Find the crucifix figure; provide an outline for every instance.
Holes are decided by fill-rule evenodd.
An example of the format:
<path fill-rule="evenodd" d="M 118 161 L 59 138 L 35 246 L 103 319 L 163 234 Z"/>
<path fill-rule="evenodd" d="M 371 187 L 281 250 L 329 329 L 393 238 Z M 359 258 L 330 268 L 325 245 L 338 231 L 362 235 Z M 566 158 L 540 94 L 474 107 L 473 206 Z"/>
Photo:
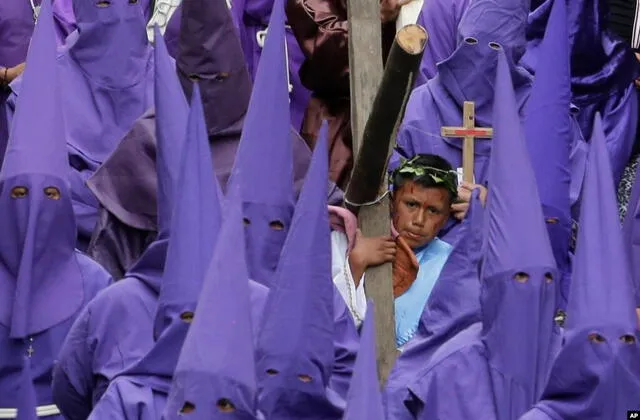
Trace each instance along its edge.
<path fill-rule="evenodd" d="M 468 183 L 474 183 L 474 144 L 475 138 L 491 138 L 493 134 L 493 128 L 484 128 L 475 126 L 475 105 L 473 101 L 465 101 L 463 107 L 463 127 L 441 127 L 441 136 L 446 137 L 463 138 L 463 180 Z"/>
<path fill-rule="evenodd" d="M 30 337 L 29 340 L 29 345 L 27 350 L 27 354 L 30 359 L 35 351 L 33 347 L 33 337 Z"/>

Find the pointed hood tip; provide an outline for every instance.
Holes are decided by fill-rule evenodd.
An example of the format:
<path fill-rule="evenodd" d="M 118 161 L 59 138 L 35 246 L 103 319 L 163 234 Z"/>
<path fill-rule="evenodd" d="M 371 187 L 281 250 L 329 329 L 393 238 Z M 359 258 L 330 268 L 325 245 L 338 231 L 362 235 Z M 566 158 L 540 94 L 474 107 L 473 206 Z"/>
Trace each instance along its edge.
<path fill-rule="evenodd" d="M 615 187 L 600 114 L 596 113 L 584 184 L 577 245 L 574 260 L 574 269 L 572 286 L 569 298 L 567 329 L 576 329 L 613 323 L 624 326 L 631 332 L 635 331 L 637 324 L 631 274 L 619 224 Z"/>
<path fill-rule="evenodd" d="M 258 67 L 234 167 L 239 166 L 247 175 L 246 180 L 250 179 L 252 183 L 245 183 L 243 187 L 245 198 L 251 197 L 251 201 L 264 203 L 294 205 L 293 172 L 293 148 L 290 132 L 290 110 L 288 86 L 288 70 L 285 47 L 285 20 L 284 3 L 280 0 L 276 0 L 270 20 L 264 46 Z"/>
<path fill-rule="evenodd" d="M 367 313 L 362 327 L 360 347 L 357 355 L 352 379 L 347 396 L 347 402 L 343 420 L 360 420 L 364 418 L 368 420 L 383 420 L 386 418 L 379 385 L 379 379 L 377 371 L 375 329 L 375 311 L 374 302 L 369 300 L 367 304 Z"/>
<path fill-rule="evenodd" d="M 495 84 L 496 98 L 494 105 L 494 136 L 489 171 L 489 181 L 490 185 L 487 202 L 488 218 L 483 278 L 519 267 L 539 266 L 555 269 L 556 265 L 544 219 L 535 177 L 526 148 L 520 116 L 518 114 L 509 68 L 505 54 L 500 50 Z M 524 243 L 521 238 L 528 238 Z M 514 243 L 522 246 L 513 247 Z"/>
<path fill-rule="evenodd" d="M 156 137 L 156 167 L 158 182 L 157 204 L 158 222 L 158 230 L 164 233 L 170 228 L 174 200 L 175 190 L 179 175 L 181 156 L 185 141 L 185 135 L 189 111 L 189 107 L 180 84 L 173 61 L 170 57 L 163 37 L 159 32 L 157 24 L 154 29 L 157 33 L 155 38 L 154 59 L 155 71 L 154 82 Z"/>
<path fill-rule="evenodd" d="M 22 75 L 22 86 L 10 132 L 10 135 L 0 176 L 2 180 L 21 174 L 37 174 L 50 175 L 66 181 L 69 170 L 63 121 L 60 99 L 59 85 L 51 82 L 57 72 L 57 54 L 56 35 L 51 0 L 43 0 L 41 10 L 28 50 L 25 69 Z M 33 115 L 38 115 L 38 124 L 33 124 Z"/>
<path fill-rule="evenodd" d="M 178 185 L 171 226 L 171 233 L 167 253 L 164 273 L 162 277 L 155 331 L 157 336 L 172 322 L 178 322 L 176 310 L 192 310 L 197 301 L 203 278 L 213 252 L 221 224 L 221 197 L 217 180 L 214 175 L 213 165 L 210 156 L 201 100 L 196 84 L 194 91 L 186 128 L 183 134 L 185 139 L 178 170 Z"/>
<path fill-rule="evenodd" d="M 249 279 L 246 263 L 244 246 L 240 188 L 236 183 L 228 192 L 222 225 L 216 247 L 207 272 L 196 310 L 196 315 L 187 336 L 176 371 L 177 382 L 173 385 L 181 388 L 185 384 L 203 400 L 214 398 L 216 402 L 223 397 L 228 398 L 240 412 L 256 413 L 257 386 L 254 354 L 253 333 L 251 314 L 249 309 L 251 305 Z M 198 389 L 205 389 L 204 385 L 208 386 L 207 396 L 200 394 Z M 197 371 L 204 375 L 191 376 Z M 206 360 L 198 356 L 206 353 Z M 213 344 L 223 342 L 222 347 Z M 197 382 L 202 386 L 194 387 Z"/>

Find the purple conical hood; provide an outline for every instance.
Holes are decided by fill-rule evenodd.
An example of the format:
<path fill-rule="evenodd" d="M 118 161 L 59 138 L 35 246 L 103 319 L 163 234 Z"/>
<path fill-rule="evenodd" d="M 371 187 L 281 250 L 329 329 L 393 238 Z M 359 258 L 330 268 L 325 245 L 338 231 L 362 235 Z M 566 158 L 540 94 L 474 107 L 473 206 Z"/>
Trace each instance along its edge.
<path fill-rule="evenodd" d="M 11 126 L 10 137 L 0 175 L 2 181 L 20 174 L 41 174 L 66 179 L 70 169 L 67 156 L 65 135 L 60 96 L 59 84 L 53 82 L 57 67 L 56 62 L 57 57 L 54 24 L 50 1 L 45 1 L 32 38 L 26 61 L 28 66 L 23 73 L 21 92 Z M 33 119 L 37 115 L 37 124 Z"/>
<path fill-rule="evenodd" d="M 242 171 L 242 192 L 248 267 L 251 278 L 267 286 L 271 284 L 278 262 L 281 250 L 291 223 L 294 206 L 292 137 L 289 130 L 290 118 L 285 47 L 284 9 L 283 0 L 276 0 L 274 6 L 264 47 L 261 57 L 249 106 L 245 120 L 233 170 L 228 185 L 233 182 L 234 172 Z"/>
<path fill-rule="evenodd" d="M 506 57 L 500 53 L 496 81 L 496 100 L 494 104 L 494 136 L 489 175 L 487 245 L 483 269 L 483 277 L 489 277 L 495 274 L 523 267 L 539 266 L 546 267 L 556 267 L 545 224 L 534 173 L 526 148 Z"/>
<path fill-rule="evenodd" d="M 168 229 L 171 223 L 171 215 L 175 201 L 175 191 L 180 165 L 180 159 L 185 141 L 185 132 L 187 124 L 189 110 L 188 105 L 177 76 L 174 62 L 169 55 L 165 42 L 157 25 L 154 29 L 155 35 L 155 47 L 154 51 L 155 69 L 155 87 L 156 136 L 157 140 L 156 155 L 156 163 L 158 182 L 157 196 L 158 230 L 162 232 Z"/>
<path fill-rule="evenodd" d="M 17 413 L 16 420 L 37 420 L 38 418 L 36 409 L 37 407 L 37 399 L 32 377 L 31 363 L 30 358 L 25 356 L 24 358 L 22 371 L 20 377 L 20 381 L 19 388 L 20 388 L 18 400 L 16 405 L 17 407 Z"/>
<path fill-rule="evenodd" d="M 234 167 L 242 171 L 243 183 L 242 187 L 243 201 L 276 205 L 284 205 L 293 203 L 293 161 L 291 139 L 289 131 L 290 119 L 285 42 L 285 17 L 283 0 L 275 0 L 263 51 L 261 56 L 238 150 Z"/>
<path fill-rule="evenodd" d="M 265 308 L 265 317 L 261 326 L 256 355 L 258 378 L 261 392 L 260 407 L 267 418 L 284 418 L 288 415 L 303 416 L 305 411 L 316 414 L 316 418 L 322 418 L 321 412 L 331 418 L 334 414 L 325 393 L 334 362 L 333 339 L 333 286 L 331 278 L 331 251 L 326 192 L 328 175 L 327 143 L 325 135 L 316 145 L 310 166 L 296 208 L 291 227 L 283 248 L 275 278 Z"/>
<path fill-rule="evenodd" d="M 215 176 L 210 154 L 202 104 L 199 94 L 199 88 L 196 83 L 192 99 L 187 128 L 186 138 L 178 184 L 179 188 L 176 198 L 166 263 L 162 281 L 155 330 L 157 334 L 169 324 L 176 321 L 183 312 L 194 310 L 202 286 L 202 282 L 216 242 L 221 222 L 221 206 L 222 194 Z"/>
<path fill-rule="evenodd" d="M 486 212 L 486 231 L 481 279 L 482 340 L 490 363 L 497 418 L 518 418 L 536 402 L 545 383 L 557 344 L 558 336 L 554 320 L 558 274 L 546 227 L 535 178 L 526 148 L 523 130 L 518 115 L 506 57 L 500 52 L 496 80 L 496 99 L 494 103 L 494 134 L 488 181 L 489 187 Z M 518 383 L 518 390 L 506 389 L 505 376 Z"/>
<path fill-rule="evenodd" d="M 217 239 L 220 226 L 220 201 L 222 196 L 213 172 L 199 90 L 196 85 L 193 95 L 181 165 L 174 209 L 168 246 L 155 317 L 154 332 L 157 342 L 150 352 L 125 373 L 132 375 L 150 375 L 170 377 L 174 371 L 186 332 L 196 306 L 206 271 Z"/>
<path fill-rule="evenodd" d="M 563 348 L 556 358 L 545 389 L 538 407 L 554 418 L 590 418 L 613 419 L 628 416 L 627 410 L 637 404 L 640 393 L 640 349 L 636 327 L 635 304 L 631 286 L 631 278 L 620 229 L 611 165 L 605 142 L 601 118 L 597 113 L 595 120 L 583 190 L 579 229 L 568 308 Z"/>
<path fill-rule="evenodd" d="M 637 323 L 634 310 L 635 306 L 632 290 L 632 281 L 620 230 L 615 188 L 604 137 L 600 115 L 596 114 L 583 190 L 578 239 L 574 261 L 574 277 L 576 281 L 572 283 L 566 325 L 566 329 L 573 329 L 583 326 L 594 326 L 613 324 L 620 325 L 632 333 Z"/>
<path fill-rule="evenodd" d="M 554 2 L 544 38 L 540 47 L 540 53 L 544 58 L 538 65 L 531 94 L 525 110 L 525 130 L 529 156 L 534 170 L 547 227 L 557 265 L 563 275 L 568 277 L 570 270 L 569 248 L 571 234 L 570 183 L 571 185 L 570 153 L 573 137 L 571 129 L 572 125 L 570 111 L 571 92 L 570 57 L 567 27 L 567 12 L 565 0 Z M 568 295 L 568 290 L 563 290 L 563 301 Z"/>
<path fill-rule="evenodd" d="M 8 327 L 12 338 L 23 338 L 45 330 L 73 316 L 84 303 L 83 277 L 74 254 L 77 233 L 67 178 L 70 169 L 67 161 L 65 140 L 58 85 L 51 80 L 56 80 L 56 41 L 50 0 L 45 0 L 32 39 L 27 58 L 27 68 L 24 73 L 23 86 L 13 123 L 7 152 L 0 176 L 0 253 L 0 324 Z M 38 120 L 34 123 L 34 114 Z"/>
<path fill-rule="evenodd" d="M 241 120 L 247 111 L 247 106 L 251 92 L 251 83 L 237 29 L 235 28 L 226 0 L 184 0 L 177 11 L 180 15 L 179 48 L 177 59 L 177 66 L 182 76 L 181 81 L 186 94 L 191 93 L 192 78 L 199 80 L 209 136 L 219 135 L 233 123 Z M 234 95 L 222 107 L 217 101 L 221 93 L 231 87 L 235 89 Z"/>
<path fill-rule="evenodd" d="M 195 419 L 256 419 L 257 390 L 250 302 L 249 279 L 246 263 L 243 235 L 241 195 L 239 185 L 230 186 L 224 210 L 224 219 L 212 260 L 207 272 L 196 310 L 196 314 L 182 349 L 167 407 L 165 418 L 174 418 L 176 413 L 188 403 L 195 405 L 195 411 L 189 416 Z M 223 400 L 234 407 L 235 412 L 231 413 L 220 411 Z"/>
<path fill-rule="evenodd" d="M 343 419 L 346 420 L 385 420 L 386 418 L 380 390 L 379 379 L 377 372 L 376 351 L 375 328 L 374 316 L 375 312 L 374 303 L 370 300 L 367 305 L 367 314 L 362 327 L 361 333 L 360 344 L 347 397 L 347 403 Z"/>
<path fill-rule="evenodd" d="M 530 0 L 475 0 L 470 3 L 463 15 L 458 26 L 458 43 L 467 38 L 474 38 L 499 43 L 514 62 L 517 62 L 524 52 L 526 45 L 526 25 L 529 12 Z"/>

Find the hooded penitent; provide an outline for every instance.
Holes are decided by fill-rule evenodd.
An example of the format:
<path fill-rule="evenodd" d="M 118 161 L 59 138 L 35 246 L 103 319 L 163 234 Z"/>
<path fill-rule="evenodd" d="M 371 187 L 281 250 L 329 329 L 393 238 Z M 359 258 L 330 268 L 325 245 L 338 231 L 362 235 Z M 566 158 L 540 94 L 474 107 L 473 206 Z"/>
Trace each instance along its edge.
<path fill-rule="evenodd" d="M 177 60 L 177 68 L 183 88 L 188 97 L 191 93 L 193 80 L 198 80 L 201 92 L 208 132 L 213 141 L 229 142 L 228 136 L 233 135 L 235 131 L 240 129 L 247 109 L 251 92 L 250 78 L 242 52 L 242 48 L 226 0 L 184 0 L 179 7 L 180 18 L 179 45 Z M 233 100 L 226 101 L 222 107 L 219 101 L 220 91 L 233 90 L 234 94 Z M 229 164 L 232 162 L 233 152 L 228 158 Z"/>
<path fill-rule="evenodd" d="M 630 272 L 620 231 L 614 184 L 600 116 L 596 114 L 583 195 L 578 236 L 563 348 L 555 361 L 546 387 L 539 403 L 524 419 L 567 419 L 590 418 L 607 419 L 626 418 L 628 410 L 636 410 L 640 393 L 640 347 L 637 341 L 636 319 Z"/>
<path fill-rule="evenodd" d="M 575 0 L 567 2 L 571 52 L 572 102 L 579 107 L 577 119 L 586 140 L 592 136 L 592 126 L 596 112 L 602 115 L 606 143 L 612 163 L 614 181 L 619 182 L 632 150 L 635 139 L 638 115 L 637 92 L 633 83 L 638 71 L 637 61 L 627 43 L 611 31 L 608 27 L 609 13 L 607 1 L 601 0 Z M 529 47 L 522 65 L 535 68 L 544 60 L 539 47 L 542 30 L 549 16 L 550 4 L 554 0 L 546 0 L 532 16 L 532 24 L 538 29 L 530 34 Z"/>
<path fill-rule="evenodd" d="M 155 317 L 154 330 L 155 344 L 144 357 L 117 377 L 115 381 L 125 380 L 142 385 L 166 397 L 177 362 L 180 350 L 192 319 L 204 277 L 217 239 L 221 221 L 220 211 L 221 195 L 218 185 L 214 178 L 212 164 L 209 157 L 206 130 L 198 86 L 194 90 L 178 179 L 176 186 L 175 203 L 171 225 L 171 232 Z M 121 397 L 122 412 L 129 413 L 131 408 L 143 404 L 155 406 L 160 398 L 156 397 L 150 402 L 147 395 L 131 392 Z M 113 393 L 123 393 L 112 380 L 112 385 L 102 399 L 107 403 L 113 399 Z M 93 418 L 100 419 L 99 413 L 108 413 L 101 402 L 94 410 Z"/>
<path fill-rule="evenodd" d="M 457 39 L 458 47 L 450 57 L 438 64 L 438 75 L 427 83 L 415 89 L 411 95 L 397 141 L 401 153 L 396 153 L 391 157 L 390 169 L 397 167 L 401 154 L 409 158 L 419 153 L 431 153 L 441 156 L 451 163 L 454 168 L 462 168 L 463 139 L 441 137 L 441 126 L 461 127 L 463 122 L 463 101 L 475 102 L 475 125 L 481 127 L 493 127 L 492 108 L 495 96 L 494 89 L 498 55 L 497 44 L 501 45 L 507 56 L 513 87 L 516 93 L 516 111 L 521 113 L 529 95 L 531 84 L 531 75 L 516 64 L 525 49 L 525 28 L 529 7 L 529 0 L 476 0 L 468 6 L 458 26 Z M 484 184 L 487 179 L 487 172 L 492 139 L 476 139 L 475 144 L 475 183 Z M 447 235 L 454 224 L 449 224 L 440 235 L 449 243 L 454 244 L 458 234 Z"/>
<path fill-rule="evenodd" d="M 525 109 L 525 129 L 527 149 L 536 178 L 544 215 L 555 258 L 560 272 L 560 285 L 557 289 L 559 296 L 558 304 L 564 309 L 568 295 L 571 268 L 569 249 L 571 234 L 571 219 L 570 198 L 571 176 L 570 156 L 572 139 L 570 107 L 571 93 L 569 43 L 567 28 L 567 12 L 565 0 L 559 0 L 554 2 L 544 38 L 540 47 L 540 53 L 546 58 L 539 63 L 530 98 Z"/>
<path fill-rule="evenodd" d="M 343 420 L 386 420 L 379 384 L 379 380 L 377 372 L 376 352 L 375 329 L 375 308 L 373 302 L 368 302 L 367 309 L 367 314 L 362 327 L 360 348 L 357 357 L 352 380 L 350 386 Z"/>
<path fill-rule="evenodd" d="M 82 307 L 85 298 L 82 275 L 74 251 L 76 231 L 67 176 L 69 168 L 64 141 L 63 119 L 61 110 L 59 85 L 51 82 L 51 76 L 56 74 L 56 49 L 50 3 L 47 2 L 35 31 L 27 59 L 29 69 L 25 70 L 21 96 L 14 118 L 8 146 L 0 175 L 0 229 L 3 233 L 0 243 L 0 324 L 9 327 L 11 338 L 26 338 L 58 324 L 71 317 Z M 38 115 L 38 123 L 34 124 L 32 115 Z"/>
<path fill-rule="evenodd" d="M 32 377 L 39 405 L 46 406 L 53 404 L 51 393 L 51 372 L 65 337 L 83 307 L 109 282 L 109 278 L 98 265 L 74 250 L 76 231 L 67 177 L 69 167 L 66 153 L 58 85 L 50 81 L 56 77 L 56 54 L 55 35 L 50 0 L 44 2 L 30 46 L 23 82 L 23 90 L 14 119 L 7 150 L 0 175 L 0 269 L 0 371 L 4 372 L 0 377 L 0 408 L 14 408 L 18 397 L 16 384 L 25 353 L 31 356 Z M 53 405 L 50 415 L 55 416 L 59 411 Z M 39 117 L 36 125 L 33 119 L 34 115 Z"/>
<path fill-rule="evenodd" d="M 245 256 L 240 185 L 231 185 L 225 204 L 223 223 L 212 260 L 208 269 L 193 321 L 181 352 L 168 402 L 163 417 L 167 419 L 189 418 L 207 420 L 221 419 L 252 420 L 259 418 L 257 410 L 257 390 L 254 354 L 254 333 L 253 324 L 258 319 L 251 317 L 252 307 L 249 288 L 257 285 L 249 280 Z"/>
<path fill-rule="evenodd" d="M 333 318 L 334 288 L 331 278 L 331 247 L 326 195 L 326 184 L 328 176 L 328 165 L 326 139 L 322 138 L 316 147 L 284 246 L 265 309 L 265 314 L 259 333 L 256 354 L 260 409 L 268 419 L 279 420 L 298 418 L 330 420 L 342 418 L 342 410 L 335 405 L 343 403 L 328 386 L 334 363 L 334 325 Z"/>
<path fill-rule="evenodd" d="M 460 238 L 452 250 L 429 297 L 416 334 L 397 359 L 386 385 L 386 396 L 388 415 L 399 420 L 409 415 L 404 401 L 410 398 L 410 383 L 422 375 L 426 362 L 441 345 L 469 326 L 480 321 L 480 294 L 479 265 L 481 258 L 484 216 L 484 209 L 479 198 L 479 190 L 475 189 L 472 194 L 470 205 L 460 230 Z"/>
<path fill-rule="evenodd" d="M 242 193 L 249 273 L 252 279 L 269 286 L 276 268 L 281 250 L 290 227 L 294 204 L 293 175 L 293 160 L 289 127 L 289 115 L 287 85 L 287 70 L 284 45 L 285 17 L 283 0 L 276 0 L 271 18 L 270 25 L 244 125 L 234 168 L 242 172 Z"/>
<path fill-rule="evenodd" d="M 505 54 L 500 54 L 496 83 L 496 97 L 500 99 L 494 103 L 494 119 L 495 135 L 489 174 L 490 187 L 487 202 L 487 233 L 485 239 L 485 253 L 481 276 L 482 280 L 481 303 L 483 324 L 481 338 L 486 350 L 493 388 L 495 407 L 498 420 L 511 419 L 522 414 L 537 400 L 544 385 L 557 345 L 558 331 L 554 321 L 556 306 L 556 289 L 559 278 L 545 223 L 534 172 L 527 153 L 523 130 L 516 112 L 516 101 L 510 81 L 508 65 Z"/>

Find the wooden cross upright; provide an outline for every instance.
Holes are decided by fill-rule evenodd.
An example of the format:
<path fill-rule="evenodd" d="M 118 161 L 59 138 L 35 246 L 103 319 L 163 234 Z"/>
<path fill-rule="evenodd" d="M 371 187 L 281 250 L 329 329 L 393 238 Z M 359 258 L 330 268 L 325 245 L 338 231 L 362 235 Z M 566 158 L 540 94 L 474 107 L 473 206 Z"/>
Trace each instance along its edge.
<path fill-rule="evenodd" d="M 463 138 L 463 180 L 468 183 L 474 184 L 474 142 L 476 138 L 491 138 L 493 135 L 493 129 L 489 128 L 475 127 L 475 103 L 472 101 L 465 101 L 463 107 L 463 127 L 441 127 L 441 135 L 444 137 Z"/>

